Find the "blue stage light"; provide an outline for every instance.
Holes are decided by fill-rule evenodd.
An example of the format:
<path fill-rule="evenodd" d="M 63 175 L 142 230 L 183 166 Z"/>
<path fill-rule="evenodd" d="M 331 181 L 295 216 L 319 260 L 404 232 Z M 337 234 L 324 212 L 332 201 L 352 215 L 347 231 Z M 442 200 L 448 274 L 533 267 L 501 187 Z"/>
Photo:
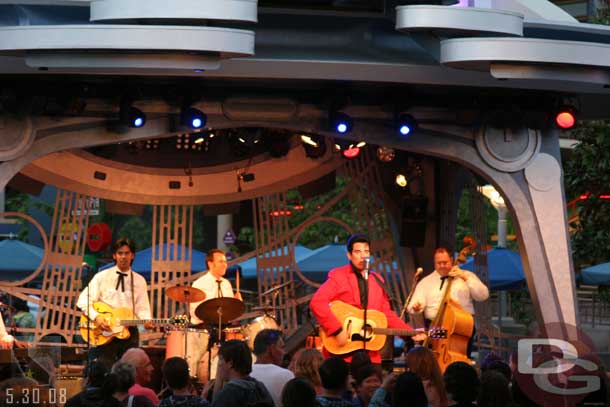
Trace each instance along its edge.
<path fill-rule="evenodd" d="M 349 133 L 352 129 L 353 123 L 352 119 L 347 115 L 340 112 L 336 112 L 331 114 L 330 118 L 332 131 L 333 130 L 340 134 L 345 134 Z"/>
<path fill-rule="evenodd" d="M 205 126 L 207 121 L 207 116 L 201 111 L 195 108 L 191 107 L 187 107 L 182 109 L 181 114 L 181 123 L 185 126 L 187 126 L 193 129 L 199 129 Z"/>
<path fill-rule="evenodd" d="M 418 126 L 417 122 L 413 116 L 406 114 L 401 114 L 398 118 L 397 125 L 397 129 L 399 134 L 404 137 L 407 137 L 414 133 Z"/>

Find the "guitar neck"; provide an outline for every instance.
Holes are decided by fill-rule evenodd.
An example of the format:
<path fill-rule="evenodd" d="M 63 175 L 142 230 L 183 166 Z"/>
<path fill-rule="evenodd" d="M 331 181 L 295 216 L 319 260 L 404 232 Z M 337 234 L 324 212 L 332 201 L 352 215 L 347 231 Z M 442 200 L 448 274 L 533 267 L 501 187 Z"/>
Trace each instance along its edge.
<path fill-rule="evenodd" d="M 383 328 L 373 328 L 373 333 L 383 335 L 407 336 L 414 336 L 422 332 L 419 331 L 411 330 L 407 329 L 403 329 Z"/>
<path fill-rule="evenodd" d="M 167 324 L 172 322 L 172 320 L 170 319 L 140 319 L 136 320 L 120 320 L 120 324 L 124 326 L 142 325 L 148 322 L 152 322 L 154 324 Z"/>

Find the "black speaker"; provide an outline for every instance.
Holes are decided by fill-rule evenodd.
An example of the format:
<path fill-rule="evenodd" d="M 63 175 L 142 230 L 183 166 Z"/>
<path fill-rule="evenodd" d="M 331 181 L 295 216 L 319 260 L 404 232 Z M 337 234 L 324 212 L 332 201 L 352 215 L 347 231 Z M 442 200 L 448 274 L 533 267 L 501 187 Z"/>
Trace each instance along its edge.
<path fill-rule="evenodd" d="M 404 198 L 401 203 L 401 210 L 400 245 L 404 247 L 423 247 L 425 243 L 425 238 L 426 228 L 428 199 L 423 196 L 409 196 Z"/>

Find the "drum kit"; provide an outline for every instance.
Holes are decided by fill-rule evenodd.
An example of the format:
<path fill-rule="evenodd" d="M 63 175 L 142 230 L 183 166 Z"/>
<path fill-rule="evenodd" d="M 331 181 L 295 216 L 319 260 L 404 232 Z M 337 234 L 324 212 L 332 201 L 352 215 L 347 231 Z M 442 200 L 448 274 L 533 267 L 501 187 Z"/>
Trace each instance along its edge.
<path fill-rule="evenodd" d="M 273 312 L 279 307 L 266 306 L 262 307 L 253 307 L 252 312 L 244 313 L 245 307 L 243 301 L 230 297 L 222 297 L 205 300 L 205 294 L 202 290 L 188 286 L 176 286 L 166 289 L 166 295 L 175 301 L 184 303 L 187 309 L 189 303 L 204 301 L 195 308 L 195 315 L 207 324 L 210 329 L 217 328 L 219 342 L 234 339 L 246 341 L 251 350 L 254 345 L 254 339 L 258 333 L 264 329 L 280 329 Z M 189 327 L 187 323 L 184 327 L 177 327 L 168 332 L 166 344 L 166 358 L 179 357 L 186 359 L 192 377 L 198 376 L 199 363 L 211 347 L 209 330 Z M 266 295 L 275 291 L 287 284 L 285 283 L 268 290 L 261 295 Z M 227 327 L 228 324 L 234 322 L 249 321 L 244 325 L 233 327 Z"/>

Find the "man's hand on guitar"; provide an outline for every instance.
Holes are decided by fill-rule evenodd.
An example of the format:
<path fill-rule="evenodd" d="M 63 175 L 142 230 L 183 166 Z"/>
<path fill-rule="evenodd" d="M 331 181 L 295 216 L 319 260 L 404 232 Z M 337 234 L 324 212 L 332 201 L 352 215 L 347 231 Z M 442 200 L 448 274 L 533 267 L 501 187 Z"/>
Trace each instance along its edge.
<path fill-rule="evenodd" d="M 156 327 L 156 325 L 151 321 L 146 321 L 144 324 L 145 329 L 149 330 L 157 328 Z"/>
<path fill-rule="evenodd" d="M 110 331 L 111 329 L 106 319 L 101 315 L 97 315 L 95 319 L 95 325 L 105 331 Z"/>
<path fill-rule="evenodd" d="M 7 336 L 6 339 L 4 339 L 0 340 L 0 349 L 12 349 L 13 347 L 14 340 L 12 336 Z"/>
<path fill-rule="evenodd" d="M 348 341 L 348 336 L 346 332 L 342 330 L 336 336 L 336 341 L 337 345 L 341 347 L 346 345 Z"/>
<path fill-rule="evenodd" d="M 417 342 L 419 341 L 423 341 L 426 339 L 427 335 L 427 334 L 423 328 L 420 328 L 415 331 L 422 332 L 412 337 L 412 340 Z"/>

